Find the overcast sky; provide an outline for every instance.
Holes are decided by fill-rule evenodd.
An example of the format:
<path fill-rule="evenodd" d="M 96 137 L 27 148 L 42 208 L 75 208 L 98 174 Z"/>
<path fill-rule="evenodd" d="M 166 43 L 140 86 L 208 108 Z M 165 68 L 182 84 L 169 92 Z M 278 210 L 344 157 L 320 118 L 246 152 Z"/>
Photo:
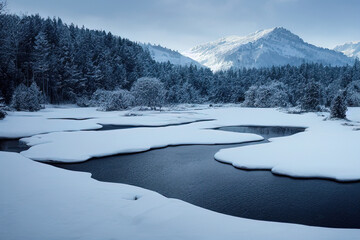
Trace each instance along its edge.
<path fill-rule="evenodd" d="M 75 0 L 7 0 L 8 4 L 7 8 L 10 13 L 27 14 L 39 13 L 43 17 L 52 16 L 61 17 L 65 23 L 73 23 L 93 29 L 99 29 L 109 31 L 116 35 L 128 38 L 135 41 L 146 42 L 157 44 L 180 51 L 186 50 L 196 45 L 231 35 L 246 35 L 255 31 L 280 26 L 285 27 L 308 42 L 319 46 L 331 48 L 338 44 L 353 41 L 360 41 L 360 0 L 206 0 Z"/>

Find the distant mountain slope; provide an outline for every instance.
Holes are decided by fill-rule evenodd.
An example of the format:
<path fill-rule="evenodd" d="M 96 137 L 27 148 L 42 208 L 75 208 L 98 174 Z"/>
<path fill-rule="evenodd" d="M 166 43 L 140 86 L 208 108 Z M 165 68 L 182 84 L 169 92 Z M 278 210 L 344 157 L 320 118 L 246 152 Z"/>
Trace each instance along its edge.
<path fill-rule="evenodd" d="M 215 71 L 224 70 L 231 68 L 251 68 L 270 67 L 274 65 L 299 65 L 305 62 L 312 62 L 321 63 L 327 65 L 345 65 L 353 61 L 343 54 L 335 51 L 314 46 L 303 41 L 300 37 L 281 27 L 259 31 L 244 37 L 236 36 L 225 37 L 216 41 L 203 44 L 193 48 L 182 54 L 187 56 L 210 68 Z"/>
<path fill-rule="evenodd" d="M 205 67 L 196 61 L 188 57 L 184 56 L 178 52 L 158 45 L 145 44 L 141 44 L 144 49 L 149 51 L 151 56 L 155 61 L 160 62 L 169 62 L 175 65 L 188 66 L 192 65 L 196 65 L 198 67 Z"/>
<path fill-rule="evenodd" d="M 342 52 L 343 53 L 347 56 L 349 57 L 356 58 L 356 57 L 360 58 L 360 42 L 353 42 L 349 43 L 346 43 L 342 45 L 337 46 L 333 49 L 336 51 Z"/>

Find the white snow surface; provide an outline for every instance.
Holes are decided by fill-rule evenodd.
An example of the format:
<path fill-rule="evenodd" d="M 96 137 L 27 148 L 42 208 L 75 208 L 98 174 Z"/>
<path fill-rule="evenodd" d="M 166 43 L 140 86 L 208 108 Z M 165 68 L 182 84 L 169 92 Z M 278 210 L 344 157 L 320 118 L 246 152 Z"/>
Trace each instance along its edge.
<path fill-rule="evenodd" d="M 197 46 L 187 51 L 183 52 L 184 55 L 193 59 L 214 71 L 225 70 L 232 68 L 239 69 L 244 68 L 256 68 L 286 65 L 299 65 L 305 62 L 312 62 L 321 63 L 327 65 L 342 65 L 351 64 L 353 61 L 342 53 L 327 49 L 314 46 L 303 41 L 300 37 L 281 27 L 275 27 L 275 28 L 258 31 L 247 36 L 231 36 Z"/>
<path fill-rule="evenodd" d="M 88 240 L 109 239 L 120 240 L 125 239 L 140 240 L 205 239 L 209 240 L 222 239 L 249 239 L 258 240 L 262 239 L 293 240 L 354 240 L 360 238 L 360 229 L 336 229 L 315 227 L 293 224 L 269 222 L 233 217 L 213 212 L 178 200 L 166 198 L 154 192 L 137 187 L 128 185 L 100 182 L 90 178 L 90 174 L 70 171 L 35 162 L 16 153 L 0 152 L 0 190 L 1 194 L 0 203 L 0 239 L 13 240 L 34 239 L 45 240 L 69 239 Z"/>
<path fill-rule="evenodd" d="M 32 147 L 28 150 L 22 152 L 21 154 L 34 160 L 43 161 L 75 162 L 79 162 L 87 160 L 93 157 L 99 157 L 117 154 L 140 152 L 172 145 L 197 144 L 216 144 L 237 143 L 262 140 L 262 137 L 254 134 L 236 133 L 221 131 L 196 128 L 202 124 L 193 124 L 189 125 L 153 128 L 144 128 L 124 129 L 98 132 L 94 131 L 72 132 L 58 132 L 34 136 L 20 139 Z"/>
<path fill-rule="evenodd" d="M 359 122 L 348 122 L 344 120 L 331 120 L 323 121 L 328 114 L 321 116 L 311 113 L 298 115 L 282 114 L 279 112 L 270 114 L 271 108 L 266 114 L 265 110 L 257 112 L 263 116 L 260 121 L 247 120 L 256 112 L 244 110 L 242 111 L 244 116 L 237 123 L 241 125 L 263 125 L 302 126 L 307 127 L 306 131 L 290 136 L 270 139 L 270 143 L 232 148 L 224 149 L 215 154 L 215 159 L 222 162 L 231 164 L 235 167 L 245 169 L 266 169 L 270 170 L 274 173 L 294 177 L 314 177 L 334 179 L 340 181 L 349 181 L 360 180 L 360 150 L 358 146 L 360 138 L 360 131 L 355 130 L 359 128 Z M 351 108 L 349 111 L 349 118 L 357 121 L 360 119 L 359 108 Z"/>
<path fill-rule="evenodd" d="M 128 111 L 117 111 L 107 112 L 97 111 L 96 108 L 81 108 L 67 105 L 59 107 L 50 106 L 38 112 L 9 112 L 5 119 L 0 121 L 0 138 L 18 138 L 30 136 L 37 134 L 53 132 L 86 130 L 97 129 L 101 129 L 103 124 L 142 126 L 159 126 L 175 124 L 188 123 L 201 120 L 207 120 L 207 118 L 194 112 L 186 113 L 150 111 L 142 111 L 138 112 Z M 141 114 L 141 116 L 124 116 L 129 113 L 132 114 Z M 68 120 L 71 119 L 80 119 L 78 120 Z"/>

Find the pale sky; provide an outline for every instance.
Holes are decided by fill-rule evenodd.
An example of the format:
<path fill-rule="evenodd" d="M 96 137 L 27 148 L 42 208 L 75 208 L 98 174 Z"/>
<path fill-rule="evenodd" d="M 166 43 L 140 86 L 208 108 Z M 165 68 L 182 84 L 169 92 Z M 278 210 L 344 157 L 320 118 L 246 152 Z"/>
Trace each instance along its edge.
<path fill-rule="evenodd" d="M 157 44 L 179 51 L 183 51 L 200 44 L 230 35 L 236 35 L 243 36 L 259 30 L 280 26 L 288 29 L 302 38 L 307 42 L 323 47 L 332 48 L 336 45 L 354 41 L 360 41 L 360 0 L 62 0 L 61 0 L 7 0 L 7 8 L 9 13 L 26 14 L 38 13 L 44 17 L 60 17 L 65 23 L 72 23 L 92 29 L 99 29 L 109 31 L 116 35 L 135 41 Z"/>

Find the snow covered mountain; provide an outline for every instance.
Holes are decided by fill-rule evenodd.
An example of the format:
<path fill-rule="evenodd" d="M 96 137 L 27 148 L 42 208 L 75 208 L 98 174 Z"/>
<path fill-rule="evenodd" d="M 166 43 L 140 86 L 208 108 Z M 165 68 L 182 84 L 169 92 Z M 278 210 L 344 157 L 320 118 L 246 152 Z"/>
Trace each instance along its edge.
<path fill-rule="evenodd" d="M 259 31 L 244 37 L 236 36 L 226 37 L 213 42 L 206 43 L 193 48 L 182 54 L 187 56 L 212 69 L 213 71 L 224 70 L 231 68 L 249 68 L 270 67 L 274 65 L 299 65 L 305 62 L 312 62 L 321 63 L 327 65 L 344 65 L 352 62 L 352 60 L 340 52 L 314 46 L 305 42 L 299 37 L 288 30 L 280 27 Z"/>
<path fill-rule="evenodd" d="M 151 56 L 155 61 L 160 62 L 169 62 L 175 65 L 188 66 L 192 65 L 196 65 L 198 67 L 205 67 L 196 61 L 188 57 L 184 56 L 178 52 L 158 45 L 145 44 L 141 44 L 144 49 L 149 51 Z"/>
<path fill-rule="evenodd" d="M 356 58 L 356 57 L 360 58 L 360 42 L 350 42 L 352 43 L 348 43 L 341 45 L 335 47 L 334 50 L 337 51 L 344 53 L 345 55 L 349 57 Z"/>

